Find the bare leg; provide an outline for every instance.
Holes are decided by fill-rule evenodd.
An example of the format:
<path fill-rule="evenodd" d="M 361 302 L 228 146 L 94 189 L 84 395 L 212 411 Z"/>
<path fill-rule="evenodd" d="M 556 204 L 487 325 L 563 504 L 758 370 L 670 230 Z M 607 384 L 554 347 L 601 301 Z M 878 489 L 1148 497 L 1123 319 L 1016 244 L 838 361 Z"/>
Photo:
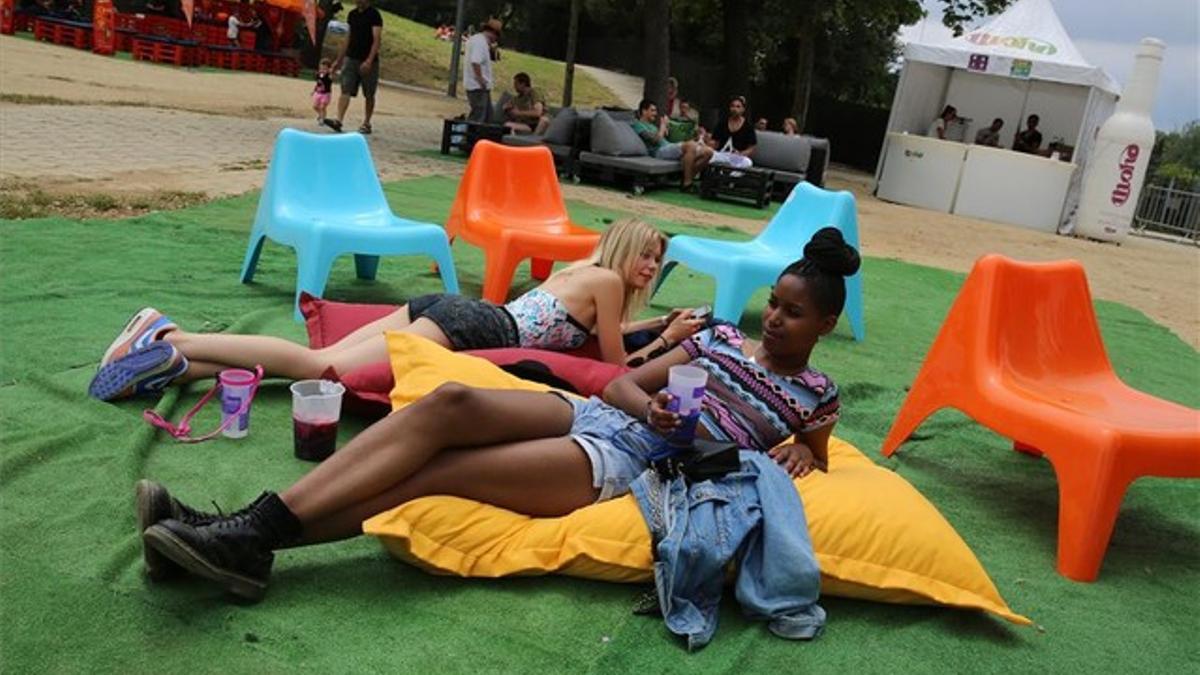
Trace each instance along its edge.
<path fill-rule="evenodd" d="M 176 380 L 172 383 L 181 384 L 211 378 L 222 370 L 226 369 L 226 367 L 216 363 L 189 360 L 188 370 Z"/>
<path fill-rule="evenodd" d="M 543 115 L 539 120 L 536 128 L 534 131 L 535 134 L 544 134 L 549 126 L 551 122 L 550 116 Z"/>
<path fill-rule="evenodd" d="M 684 141 L 682 147 L 682 155 L 681 162 L 683 170 L 682 186 L 686 188 L 691 186 L 694 176 L 694 167 L 696 155 L 695 145 L 690 141 Z"/>
<path fill-rule="evenodd" d="M 475 389 L 453 383 L 442 386 L 422 399 L 373 425 L 281 494 L 282 499 L 302 523 L 317 522 L 370 500 L 385 492 L 396 490 L 442 451 L 475 448 L 566 436 L 572 424 L 572 410 L 564 401 L 551 394 Z M 463 477 L 472 482 L 476 478 L 469 472 Z"/>
<path fill-rule="evenodd" d="M 375 97 L 373 96 L 363 98 L 365 102 L 365 107 L 363 125 L 371 124 L 370 123 L 375 107 Z"/>
<path fill-rule="evenodd" d="M 349 105 L 351 98 L 345 94 L 343 94 L 339 97 L 337 109 L 337 118 L 338 122 L 342 122 Z"/>
<path fill-rule="evenodd" d="M 594 502 L 598 492 L 592 485 L 591 465 L 582 450 L 568 436 L 491 446 L 477 449 L 444 451 L 433 458 L 408 479 L 373 497 L 359 502 L 328 517 L 305 524 L 302 545 L 308 545 L 362 535 L 362 521 L 420 496 L 447 495 L 472 499 L 535 517 L 554 517 L 563 515 Z"/>
<path fill-rule="evenodd" d="M 364 325 L 337 341 L 332 347 L 346 348 L 367 340 L 387 331 L 402 330 L 410 325 L 412 321 L 409 314 L 408 305 L 406 304 L 390 314 Z"/>
<path fill-rule="evenodd" d="M 696 150 L 695 166 L 693 172 L 693 176 L 700 176 L 711 160 L 714 155 L 714 151 L 710 148 L 697 143 Z"/>
<path fill-rule="evenodd" d="M 253 368 L 261 364 L 267 376 L 295 379 L 319 378 L 330 366 L 343 375 L 363 366 L 388 360 L 384 330 L 397 329 L 416 334 L 449 348 L 449 340 L 437 325 L 423 317 L 410 324 L 398 325 L 398 320 L 407 320 L 407 310 L 394 313 L 356 331 L 340 342 L 324 349 L 316 350 L 273 336 L 186 333 L 178 330 L 169 333 L 163 338 L 172 343 L 191 361 L 211 364 L 220 369 L 230 367 Z"/>

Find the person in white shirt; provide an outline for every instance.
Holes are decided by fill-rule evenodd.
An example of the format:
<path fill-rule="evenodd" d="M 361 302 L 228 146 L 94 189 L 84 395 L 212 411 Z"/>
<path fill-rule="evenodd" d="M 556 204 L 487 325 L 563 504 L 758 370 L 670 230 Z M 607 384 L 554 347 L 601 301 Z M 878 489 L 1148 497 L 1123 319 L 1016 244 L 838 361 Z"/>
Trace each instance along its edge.
<path fill-rule="evenodd" d="M 239 19 L 236 13 L 231 12 L 227 22 L 227 37 L 233 47 L 240 47 L 239 38 L 239 32 L 241 27 L 252 27 L 258 25 L 257 21 L 250 21 L 244 22 Z"/>
<path fill-rule="evenodd" d="M 928 130 L 927 136 L 944 140 L 946 139 L 946 134 L 947 126 L 957 118 L 957 111 L 954 106 L 946 105 L 940 116 L 933 121 Z"/>
<path fill-rule="evenodd" d="M 491 105 L 490 91 L 494 84 L 492 68 L 492 47 L 498 41 L 502 31 L 502 23 L 494 18 L 488 20 L 482 27 L 481 31 L 468 39 L 465 46 L 465 59 L 463 67 L 463 82 L 469 105 L 468 121 L 486 123 L 490 121 Z"/>

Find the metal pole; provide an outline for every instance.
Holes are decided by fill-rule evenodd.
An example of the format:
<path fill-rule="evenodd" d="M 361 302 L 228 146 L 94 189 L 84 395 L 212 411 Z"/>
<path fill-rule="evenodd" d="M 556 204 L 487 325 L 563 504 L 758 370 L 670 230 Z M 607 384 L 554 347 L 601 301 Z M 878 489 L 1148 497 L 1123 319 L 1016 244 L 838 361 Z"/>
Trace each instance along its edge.
<path fill-rule="evenodd" d="M 449 68 L 447 97 L 456 98 L 460 55 L 462 48 L 462 37 L 465 26 L 464 5 L 466 0 L 457 0 L 455 30 L 451 46 L 451 59 Z"/>

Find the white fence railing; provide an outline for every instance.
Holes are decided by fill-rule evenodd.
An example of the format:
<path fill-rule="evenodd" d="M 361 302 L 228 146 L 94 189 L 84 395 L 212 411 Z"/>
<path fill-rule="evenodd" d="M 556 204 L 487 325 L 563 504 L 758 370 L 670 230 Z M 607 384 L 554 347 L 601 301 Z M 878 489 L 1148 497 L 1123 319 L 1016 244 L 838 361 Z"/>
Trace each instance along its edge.
<path fill-rule="evenodd" d="M 1182 238 L 1200 245 L 1200 193 L 1178 189 L 1169 186 L 1147 185 L 1142 191 L 1133 221 L 1132 231 L 1137 234 L 1152 233 L 1160 233 Z"/>

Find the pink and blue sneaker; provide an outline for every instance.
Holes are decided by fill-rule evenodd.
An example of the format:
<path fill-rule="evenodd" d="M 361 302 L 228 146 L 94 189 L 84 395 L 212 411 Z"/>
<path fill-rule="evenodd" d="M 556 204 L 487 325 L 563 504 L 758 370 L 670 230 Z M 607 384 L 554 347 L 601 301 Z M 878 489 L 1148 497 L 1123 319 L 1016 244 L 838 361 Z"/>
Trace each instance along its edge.
<path fill-rule="evenodd" d="M 147 307 L 138 311 L 129 319 L 121 332 L 107 349 L 101 361 L 101 367 L 122 358 L 131 352 L 145 348 L 155 341 L 160 340 L 166 333 L 178 328 L 175 323 L 154 308 Z"/>
<path fill-rule="evenodd" d="M 180 351 L 169 342 L 158 340 L 149 343 L 146 347 L 130 351 L 121 357 L 101 366 L 89 385 L 88 396 L 104 401 L 159 393 L 188 370 L 188 361 Z"/>

